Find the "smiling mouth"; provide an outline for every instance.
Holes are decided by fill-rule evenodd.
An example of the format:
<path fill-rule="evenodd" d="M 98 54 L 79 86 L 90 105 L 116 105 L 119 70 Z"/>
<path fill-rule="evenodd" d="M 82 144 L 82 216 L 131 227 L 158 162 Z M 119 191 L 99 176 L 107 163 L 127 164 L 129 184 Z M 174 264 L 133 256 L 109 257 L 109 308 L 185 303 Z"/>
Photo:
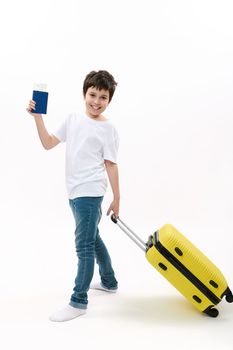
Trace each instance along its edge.
<path fill-rule="evenodd" d="M 96 111 L 102 108 L 100 107 L 95 107 L 97 106 L 90 105 L 92 109 L 96 110 Z"/>

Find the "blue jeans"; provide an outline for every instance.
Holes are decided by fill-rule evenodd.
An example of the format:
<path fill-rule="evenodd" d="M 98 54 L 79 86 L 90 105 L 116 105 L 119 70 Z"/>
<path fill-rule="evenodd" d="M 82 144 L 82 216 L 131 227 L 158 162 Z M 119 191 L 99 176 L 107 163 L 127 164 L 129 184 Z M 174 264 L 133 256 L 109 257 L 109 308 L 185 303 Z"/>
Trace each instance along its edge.
<path fill-rule="evenodd" d="M 71 295 L 70 305 L 77 308 L 86 309 L 88 302 L 87 292 L 88 292 L 94 271 L 95 257 L 99 267 L 99 271 L 101 279 L 101 283 L 106 287 L 110 289 L 117 289 L 117 281 L 115 278 L 109 254 L 99 234 L 98 225 L 102 216 L 101 205 L 104 197 L 79 197 L 69 201 L 75 220 L 76 225 L 75 236 L 75 243 L 78 260 L 78 269 L 72 296 Z"/>

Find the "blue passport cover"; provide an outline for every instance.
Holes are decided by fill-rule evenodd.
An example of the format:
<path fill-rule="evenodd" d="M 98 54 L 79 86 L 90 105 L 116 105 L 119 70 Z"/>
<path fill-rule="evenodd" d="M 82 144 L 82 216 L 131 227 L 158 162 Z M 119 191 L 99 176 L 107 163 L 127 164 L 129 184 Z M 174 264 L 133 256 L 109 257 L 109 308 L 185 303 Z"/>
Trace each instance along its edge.
<path fill-rule="evenodd" d="M 46 114 L 47 112 L 48 96 L 48 92 L 39 91 L 33 90 L 33 94 L 32 98 L 36 103 L 35 109 L 36 108 L 33 112 L 34 113 L 42 114 Z"/>

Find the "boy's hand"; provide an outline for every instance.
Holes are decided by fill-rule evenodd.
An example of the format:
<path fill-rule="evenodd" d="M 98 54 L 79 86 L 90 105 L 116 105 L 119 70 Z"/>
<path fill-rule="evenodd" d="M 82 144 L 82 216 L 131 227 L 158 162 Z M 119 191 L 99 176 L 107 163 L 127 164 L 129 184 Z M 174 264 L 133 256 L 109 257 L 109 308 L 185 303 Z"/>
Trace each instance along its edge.
<path fill-rule="evenodd" d="M 112 210 L 117 219 L 119 216 L 119 200 L 115 199 L 114 199 L 112 203 L 111 203 L 109 208 L 107 212 L 107 215 L 109 215 Z"/>
<path fill-rule="evenodd" d="M 28 108 L 26 109 L 28 113 L 35 117 L 39 115 L 40 114 L 33 113 L 33 110 L 35 110 L 36 102 L 32 100 L 30 100 L 29 103 Z"/>

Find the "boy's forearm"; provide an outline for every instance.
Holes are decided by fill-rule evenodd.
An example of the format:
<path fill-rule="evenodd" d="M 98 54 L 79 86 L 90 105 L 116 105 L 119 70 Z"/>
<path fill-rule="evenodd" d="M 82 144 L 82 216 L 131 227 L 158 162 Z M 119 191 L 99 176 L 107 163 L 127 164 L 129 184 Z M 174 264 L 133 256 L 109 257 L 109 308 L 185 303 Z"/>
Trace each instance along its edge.
<path fill-rule="evenodd" d="M 108 162 L 108 163 L 104 165 L 106 165 L 106 169 L 108 176 L 109 180 L 112 190 L 114 198 L 114 199 L 119 200 L 120 198 L 119 180 L 118 165 L 114 163 Z"/>
<path fill-rule="evenodd" d="M 35 120 L 38 133 L 40 139 L 42 144 L 45 149 L 49 149 L 50 147 L 51 140 L 51 136 L 48 132 L 44 124 L 44 122 L 42 116 L 38 114 L 34 119 Z"/>

